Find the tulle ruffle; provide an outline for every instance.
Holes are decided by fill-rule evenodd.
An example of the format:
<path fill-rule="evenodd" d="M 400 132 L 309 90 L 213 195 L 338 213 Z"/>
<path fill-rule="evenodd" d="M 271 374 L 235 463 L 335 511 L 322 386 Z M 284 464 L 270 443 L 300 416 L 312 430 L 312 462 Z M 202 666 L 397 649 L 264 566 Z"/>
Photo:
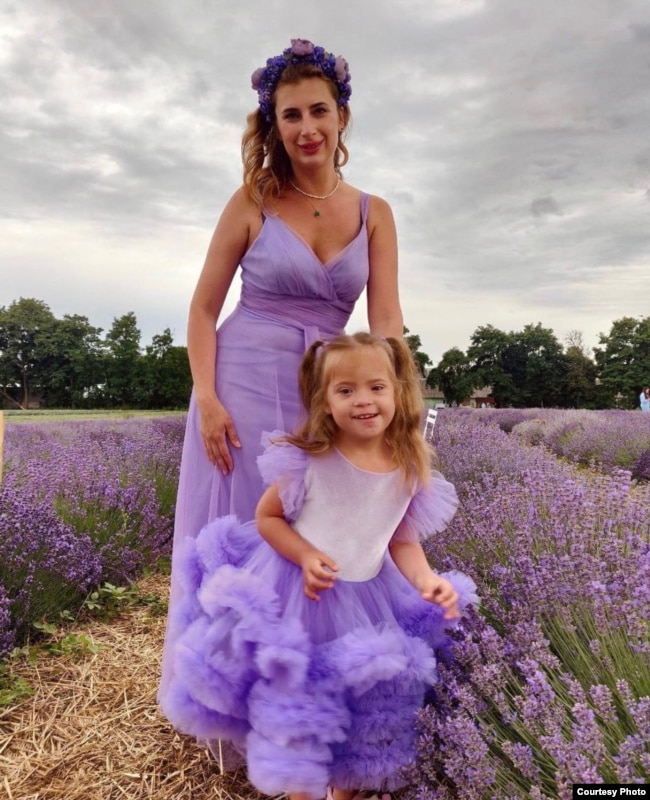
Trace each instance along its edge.
<path fill-rule="evenodd" d="M 306 452 L 286 442 L 276 441 L 285 434 L 281 431 L 277 430 L 270 433 L 265 432 L 262 437 L 262 444 L 265 448 L 264 452 L 257 458 L 257 465 L 263 480 L 266 485 L 277 483 L 285 517 L 290 521 L 294 521 L 303 505 L 305 496 L 305 475 L 307 464 L 307 456 Z"/>
<path fill-rule="evenodd" d="M 458 507 L 458 498 L 454 485 L 445 479 L 442 474 L 434 470 L 430 482 L 413 496 L 403 520 L 392 539 L 393 542 L 413 542 L 424 541 L 432 535 L 443 531 L 453 517 Z"/>
<path fill-rule="evenodd" d="M 400 769 L 414 757 L 413 720 L 428 687 L 436 681 L 435 649 L 446 645 L 449 625 L 439 608 L 421 599 L 387 556 L 380 573 L 369 582 L 339 582 L 316 603 L 303 595 L 301 570 L 278 554 L 262 540 L 252 523 L 238 524 L 234 517 L 223 517 L 208 525 L 183 553 L 185 596 L 179 615 L 179 635 L 174 651 L 175 678 L 162 709 L 178 730 L 205 739 L 229 740 L 245 754 L 250 780 L 262 793 L 304 792 L 316 799 L 323 796 L 328 783 L 344 788 L 397 789 L 401 784 Z M 475 586 L 467 577 L 457 572 L 448 576 L 460 591 L 463 605 L 476 601 Z"/>

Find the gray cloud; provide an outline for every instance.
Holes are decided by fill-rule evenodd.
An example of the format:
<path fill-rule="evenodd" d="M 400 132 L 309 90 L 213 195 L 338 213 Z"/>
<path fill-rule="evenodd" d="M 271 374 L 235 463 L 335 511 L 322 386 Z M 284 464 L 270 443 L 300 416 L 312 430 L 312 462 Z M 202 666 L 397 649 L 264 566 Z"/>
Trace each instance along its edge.
<path fill-rule="evenodd" d="M 536 217 L 540 217 L 548 215 L 561 216 L 561 212 L 557 202 L 553 196 L 544 196 L 546 197 L 535 198 L 531 204 L 531 213 Z"/>
<path fill-rule="evenodd" d="M 7 231 L 0 256 L 0 305 L 22 296 L 40 297 L 58 313 L 84 313 L 101 326 L 133 309 L 146 338 L 170 325 L 182 342 L 188 301 L 218 213 L 241 179 L 239 147 L 246 114 L 255 106 L 249 74 L 296 36 L 308 37 L 349 58 L 353 78 L 351 156 L 345 175 L 351 183 L 390 200 L 399 229 L 402 297 L 407 325 L 419 334 L 434 360 L 451 346 L 466 347 L 476 326 L 489 323 L 505 328 L 540 321 L 562 335 L 579 327 L 591 346 L 616 317 L 645 314 L 650 304 L 648 214 L 650 159 L 646 133 L 650 127 L 650 9 L 644 0 L 582 0 L 561 4 L 524 4 L 519 0 L 362 0 L 309 5 L 251 0 L 242 11 L 226 1 L 186 0 L 176 3 L 124 0 L 23 0 L 0 10 L 0 210 Z M 361 307 L 354 323 L 364 324 Z"/>

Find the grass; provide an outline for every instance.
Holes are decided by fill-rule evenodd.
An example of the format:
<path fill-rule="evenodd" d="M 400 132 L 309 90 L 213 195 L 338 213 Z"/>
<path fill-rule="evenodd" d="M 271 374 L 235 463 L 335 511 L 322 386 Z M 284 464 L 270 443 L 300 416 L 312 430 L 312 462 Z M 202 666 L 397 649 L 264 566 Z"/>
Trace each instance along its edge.
<path fill-rule="evenodd" d="M 123 420 L 135 418 L 149 418 L 163 416 L 177 416 L 187 413 L 183 411 L 166 411 L 123 409 L 116 410 L 106 409 L 90 409 L 86 410 L 64 409 L 45 409 L 41 410 L 28 409 L 26 410 L 7 410 L 3 411 L 5 424 L 18 424 L 34 422 L 38 423 L 58 421 L 101 420 L 105 419 L 112 420 Z"/>

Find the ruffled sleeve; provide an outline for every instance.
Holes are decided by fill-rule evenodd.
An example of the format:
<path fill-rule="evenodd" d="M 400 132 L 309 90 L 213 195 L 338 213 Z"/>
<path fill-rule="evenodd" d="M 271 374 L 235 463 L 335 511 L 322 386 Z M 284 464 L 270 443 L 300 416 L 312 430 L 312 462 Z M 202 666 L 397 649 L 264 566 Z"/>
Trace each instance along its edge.
<path fill-rule="evenodd" d="M 414 542 L 423 541 L 435 533 L 443 531 L 454 516 L 458 506 L 458 499 L 454 485 L 449 482 L 438 472 L 433 469 L 431 479 L 428 484 L 415 494 L 411 500 L 404 517 L 392 538 L 392 542 Z"/>
<path fill-rule="evenodd" d="M 265 448 L 264 452 L 257 458 L 257 465 L 265 485 L 278 484 L 280 498 L 282 503 L 285 516 L 289 521 L 294 521 L 298 515 L 304 502 L 305 492 L 305 477 L 308 457 L 304 451 L 285 441 L 276 441 L 285 434 L 281 431 L 274 431 L 270 433 L 265 432 L 262 437 L 262 443 Z"/>

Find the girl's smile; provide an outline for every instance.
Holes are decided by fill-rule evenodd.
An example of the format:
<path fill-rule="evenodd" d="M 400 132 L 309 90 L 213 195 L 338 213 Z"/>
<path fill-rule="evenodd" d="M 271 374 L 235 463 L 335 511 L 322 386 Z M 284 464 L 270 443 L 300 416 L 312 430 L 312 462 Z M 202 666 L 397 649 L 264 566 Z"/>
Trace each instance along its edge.
<path fill-rule="evenodd" d="M 338 442 L 382 439 L 395 414 L 395 402 L 394 387 L 389 370 L 385 353 L 380 350 L 354 350 L 341 356 L 332 373 L 327 390 L 326 412 L 331 414 L 338 429 Z"/>

